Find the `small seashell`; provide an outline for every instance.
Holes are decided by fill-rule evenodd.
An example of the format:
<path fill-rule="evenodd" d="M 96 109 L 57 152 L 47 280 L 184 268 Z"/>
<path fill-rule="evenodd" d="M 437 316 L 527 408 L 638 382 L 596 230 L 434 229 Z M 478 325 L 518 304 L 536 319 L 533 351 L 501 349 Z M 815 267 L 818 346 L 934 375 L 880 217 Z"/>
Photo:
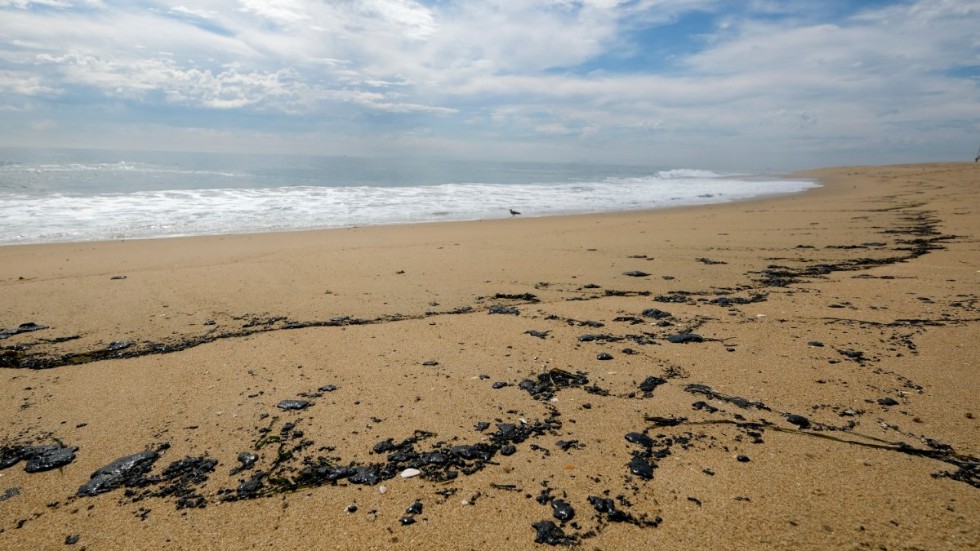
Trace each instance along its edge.
<path fill-rule="evenodd" d="M 379 493 L 384 494 L 387 492 L 387 488 L 385 485 L 381 485 L 378 489 Z"/>
<path fill-rule="evenodd" d="M 413 468 L 407 468 L 401 472 L 400 476 L 403 478 L 409 478 L 417 476 L 421 474 L 420 470 Z"/>

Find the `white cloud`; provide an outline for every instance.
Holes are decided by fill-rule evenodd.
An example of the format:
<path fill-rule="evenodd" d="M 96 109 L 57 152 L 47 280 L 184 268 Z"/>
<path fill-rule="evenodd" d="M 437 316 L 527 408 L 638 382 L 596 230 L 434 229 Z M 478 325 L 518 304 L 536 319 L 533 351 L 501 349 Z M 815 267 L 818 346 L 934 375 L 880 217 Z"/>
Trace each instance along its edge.
<path fill-rule="evenodd" d="M 305 20 L 309 20 L 310 16 L 306 12 L 305 3 L 298 0 L 240 0 L 241 8 L 244 11 L 253 13 L 270 20 L 282 23 L 293 23 Z"/>
<path fill-rule="evenodd" d="M 181 5 L 171 7 L 168 12 L 204 19 L 213 19 L 217 14 L 217 12 L 210 10 L 204 10 L 191 8 Z"/>
<path fill-rule="evenodd" d="M 365 0 L 360 3 L 362 12 L 372 18 L 377 17 L 386 24 L 401 32 L 407 37 L 415 39 L 425 39 L 430 37 L 439 30 L 431 11 L 417 2 L 410 0 Z"/>
<path fill-rule="evenodd" d="M 7 94 L 13 94 L 27 96 L 31 96 L 43 94 L 53 94 L 58 91 L 45 85 L 40 77 L 20 72 L 0 70 L 0 93 Z"/>
<path fill-rule="evenodd" d="M 922 0 L 866 10 L 848 18 L 828 18 L 826 14 L 840 8 L 817 0 L 729 2 L 717 0 L 497 0 L 471 1 L 361 0 L 322 2 L 291 0 L 208 0 L 192 3 L 159 1 L 153 9 L 90 2 L 80 11 L 61 1 L 0 0 L 0 92 L 25 97 L 69 97 L 80 88 L 146 111 L 173 105 L 220 111 L 302 114 L 301 121 L 344 122 L 348 131 L 370 133 L 376 130 L 357 122 L 364 113 L 385 115 L 386 131 L 411 133 L 416 144 L 423 130 L 445 134 L 424 139 L 428 145 L 454 143 L 453 150 L 487 150 L 486 135 L 515 140 L 551 137 L 554 149 L 589 140 L 608 145 L 610 157 L 663 145 L 678 153 L 696 142 L 739 136 L 739 147 L 786 147 L 804 141 L 816 150 L 830 148 L 834 136 L 873 143 L 918 129 L 927 135 L 939 120 L 980 132 L 978 80 L 949 76 L 949 69 L 980 65 L 980 7 L 968 0 Z M 671 59 L 669 71 L 638 66 L 623 72 L 598 60 L 645 54 L 644 32 L 696 12 L 720 15 L 714 27 L 698 28 L 699 36 Z M 586 62 L 598 70 L 585 74 L 578 67 Z"/>
<path fill-rule="evenodd" d="M 59 8 L 69 8 L 73 5 L 68 2 L 60 0 L 0 0 L 0 8 L 10 7 L 25 10 L 35 6 L 39 6 Z"/>

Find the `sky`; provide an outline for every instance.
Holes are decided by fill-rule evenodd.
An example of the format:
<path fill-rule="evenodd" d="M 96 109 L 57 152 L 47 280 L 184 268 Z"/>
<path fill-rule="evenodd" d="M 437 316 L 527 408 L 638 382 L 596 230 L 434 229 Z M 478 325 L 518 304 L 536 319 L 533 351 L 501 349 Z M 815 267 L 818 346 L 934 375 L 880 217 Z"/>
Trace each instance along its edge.
<path fill-rule="evenodd" d="M 478 159 L 637 164 L 654 166 L 766 171 L 837 165 L 972 160 L 980 144 L 980 2 L 969 0 L 219 0 L 198 1 L 0 0 L 0 147 L 52 147 L 336 155 L 414 155 Z"/>

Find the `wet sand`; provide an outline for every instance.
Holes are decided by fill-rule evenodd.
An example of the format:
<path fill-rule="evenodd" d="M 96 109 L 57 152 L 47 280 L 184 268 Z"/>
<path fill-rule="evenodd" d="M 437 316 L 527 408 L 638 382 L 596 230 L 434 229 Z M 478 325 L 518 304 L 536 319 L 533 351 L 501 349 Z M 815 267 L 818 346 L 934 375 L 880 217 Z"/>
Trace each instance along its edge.
<path fill-rule="evenodd" d="M 24 459 L 0 471 L 0 548 L 9 549 L 87 548 L 504 549 L 574 545 L 587 549 L 965 549 L 980 546 L 978 359 L 980 355 L 980 166 L 970 163 L 813 170 L 826 186 L 804 194 L 727 205 L 619 214 L 161 240 L 0 247 L 0 460 Z M 86 495 L 94 472 L 119 458 L 143 452 L 143 463 Z M 26 459 L 44 459 L 44 446 L 67 463 L 39 472 L 25 472 Z M 282 409 L 284 399 L 306 402 L 304 409 Z"/>

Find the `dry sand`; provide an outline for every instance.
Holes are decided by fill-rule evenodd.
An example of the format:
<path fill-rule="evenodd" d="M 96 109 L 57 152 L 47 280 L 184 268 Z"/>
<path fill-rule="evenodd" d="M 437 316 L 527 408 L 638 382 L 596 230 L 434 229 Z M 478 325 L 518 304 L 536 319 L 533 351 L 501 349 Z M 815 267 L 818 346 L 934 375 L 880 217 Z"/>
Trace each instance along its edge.
<path fill-rule="evenodd" d="M 5 458 L 25 447 L 57 443 L 78 449 L 71 464 L 28 474 L 22 462 L 0 471 L 0 549 L 78 548 L 507 549 L 535 547 L 535 522 L 552 521 L 552 538 L 587 549 L 968 549 L 980 543 L 978 363 L 980 359 L 980 164 L 834 168 L 807 173 L 826 186 L 801 195 L 719 206 L 647 212 L 183 239 L 0 247 L 0 329 L 32 322 L 46 327 L 0 339 L 0 441 Z M 161 452 L 151 471 L 95 498 L 75 495 L 97 469 L 123 456 L 150 450 Z M 325 479 L 352 465 L 374 485 Z M 243 451 L 259 457 L 253 468 L 229 475 Z M 575 518 L 564 522 L 551 514 L 558 499 L 574 508 Z M 309 400 L 306 410 L 284 411 L 276 405 L 287 398 Z M 598 512 L 589 498 L 611 499 L 619 513 Z M 688 331 L 704 342 L 672 343 L 666 338 Z M 421 464 L 419 478 L 396 476 L 409 465 Z M 650 393 L 637 388 L 648 376 L 662 379 Z M 543 387 L 537 397 L 519 385 L 525 379 Z M 625 439 L 632 431 L 650 437 L 646 445 Z M 650 318 L 653 307 L 670 313 L 667 319 Z M 388 438 L 396 450 L 371 451 Z M 418 499 L 422 513 L 405 512 Z"/>

